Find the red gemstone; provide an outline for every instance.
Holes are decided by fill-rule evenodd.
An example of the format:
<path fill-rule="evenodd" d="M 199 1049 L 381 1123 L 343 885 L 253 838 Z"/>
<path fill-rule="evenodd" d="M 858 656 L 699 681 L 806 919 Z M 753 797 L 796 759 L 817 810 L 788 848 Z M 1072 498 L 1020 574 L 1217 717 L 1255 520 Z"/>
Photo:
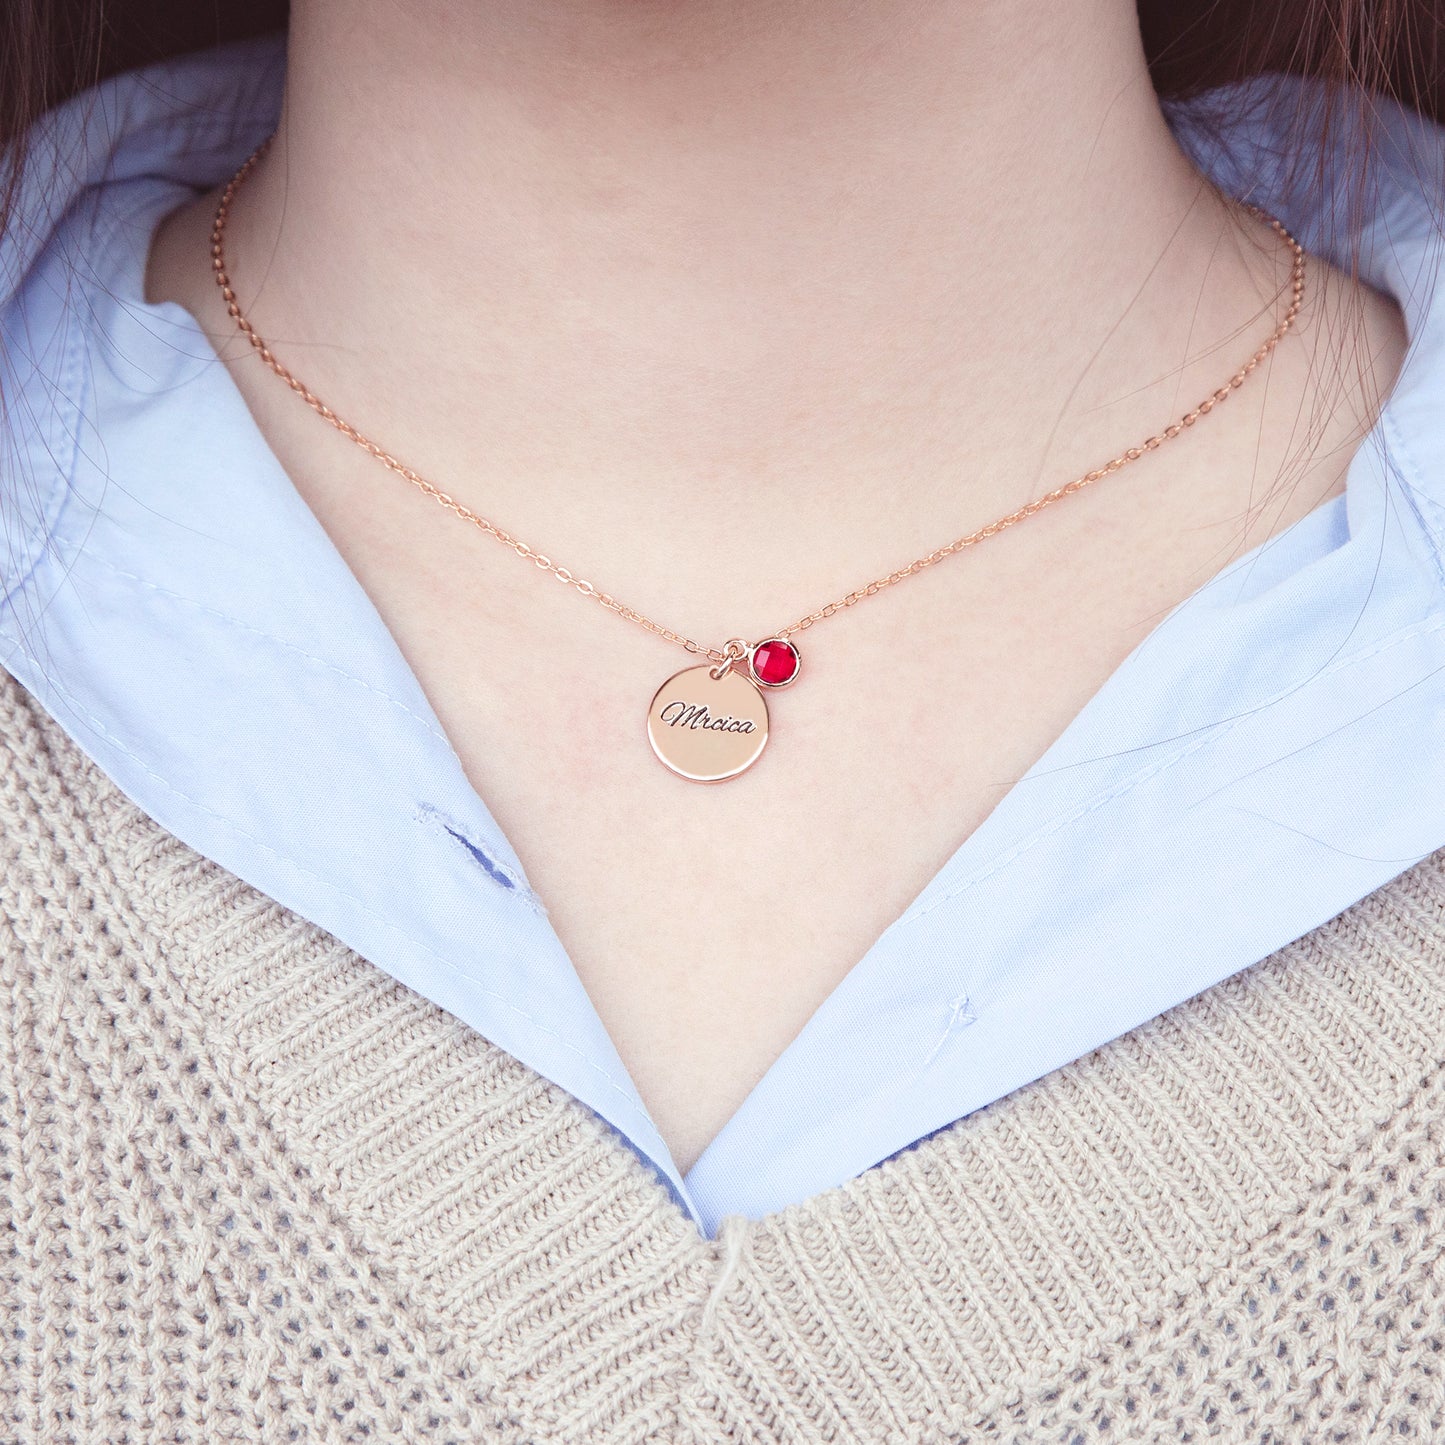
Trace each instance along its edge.
<path fill-rule="evenodd" d="M 788 642 L 781 639 L 772 639 L 762 643 L 753 651 L 751 664 L 753 671 L 758 680 L 767 685 L 776 686 L 792 681 L 798 671 L 800 661 L 798 651 Z"/>

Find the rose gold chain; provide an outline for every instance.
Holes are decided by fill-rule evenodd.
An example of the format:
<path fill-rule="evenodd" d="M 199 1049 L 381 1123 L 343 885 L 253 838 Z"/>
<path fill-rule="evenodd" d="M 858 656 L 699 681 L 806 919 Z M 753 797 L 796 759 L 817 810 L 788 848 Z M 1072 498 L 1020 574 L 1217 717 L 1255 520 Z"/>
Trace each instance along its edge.
<path fill-rule="evenodd" d="M 721 664 L 734 656 L 734 649 L 710 648 L 661 625 L 565 568 L 451 497 L 339 416 L 278 360 L 241 309 L 224 263 L 223 233 L 236 192 L 275 137 L 263 141 L 234 174 L 218 202 L 211 234 L 211 255 L 214 274 L 230 315 L 263 362 L 317 413 L 382 464 L 461 517 L 577 591 L 666 640 Z M 1269 223 L 1292 251 L 1291 301 L 1273 332 L 1227 382 L 1166 428 L 1085 474 L 1002 517 L 814 611 L 771 636 L 786 639 L 994 534 L 1093 482 L 1101 480 L 1173 439 L 1228 398 L 1254 372 L 1291 328 L 1299 312 L 1304 296 L 1305 250 L 1280 221 L 1251 205 L 1249 209 Z"/>

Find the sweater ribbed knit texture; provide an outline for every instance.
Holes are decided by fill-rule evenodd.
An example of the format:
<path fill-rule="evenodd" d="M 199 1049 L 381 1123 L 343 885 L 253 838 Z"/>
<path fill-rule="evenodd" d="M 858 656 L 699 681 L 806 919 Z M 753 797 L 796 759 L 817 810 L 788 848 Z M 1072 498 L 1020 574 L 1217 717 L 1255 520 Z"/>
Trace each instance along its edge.
<path fill-rule="evenodd" d="M 846 1184 L 756 1223 L 733 1217 L 705 1241 L 640 1159 L 583 1105 L 342 945 L 172 836 L 129 801 L 15 681 L 0 678 L 0 1440 L 62 1442 L 876 1442 L 1364 1441 L 1445 1439 L 1445 849 L 1297 941 L 1093 1053 L 941 1131 Z"/>

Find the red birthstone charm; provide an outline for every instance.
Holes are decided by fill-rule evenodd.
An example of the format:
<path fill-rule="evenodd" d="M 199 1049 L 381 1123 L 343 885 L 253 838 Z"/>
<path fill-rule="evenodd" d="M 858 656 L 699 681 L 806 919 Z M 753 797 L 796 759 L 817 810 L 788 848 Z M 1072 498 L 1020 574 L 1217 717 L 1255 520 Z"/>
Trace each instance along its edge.
<path fill-rule="evenodd" d="M 753 679 L 759 684 L 766 687 L 783 687 L 795 680 L 800 668 L 800 656 L 797 649 L 790 641 L 780 638 L 771 638 L 758 643 L 752 650 L 749 661 Z"/>

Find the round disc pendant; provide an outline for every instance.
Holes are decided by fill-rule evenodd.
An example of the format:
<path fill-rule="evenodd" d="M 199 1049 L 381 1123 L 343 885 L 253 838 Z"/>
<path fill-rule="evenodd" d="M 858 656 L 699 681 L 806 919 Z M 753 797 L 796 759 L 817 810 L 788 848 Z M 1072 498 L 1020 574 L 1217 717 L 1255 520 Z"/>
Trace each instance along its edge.
<path fill-rule="evenodd" d="M 691 781 L 719 782 L 740 774 L 760 757 L 768 737 L 768 709 L 761 691 L 743 674 L 732 668 L 720 678 L 713 678 L 711 663 L 682 670 L 668 679 L 655 693 L 648 715 L 648 735 L 656 755 L 670 770 Z"/>

